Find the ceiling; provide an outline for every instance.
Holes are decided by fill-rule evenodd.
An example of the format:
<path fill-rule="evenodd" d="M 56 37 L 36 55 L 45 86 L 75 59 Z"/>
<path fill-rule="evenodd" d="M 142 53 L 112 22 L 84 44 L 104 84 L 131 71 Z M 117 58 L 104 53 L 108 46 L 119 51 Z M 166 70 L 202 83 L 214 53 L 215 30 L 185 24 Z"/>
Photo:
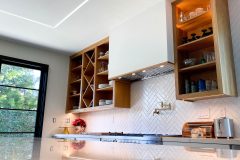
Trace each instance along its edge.
<path fill-rule="evenodd" d="M 107 36 L 111 29 L 148 8 L 162 0 L 20 0 L 0 0 L 0 36 L 22 42 L 58 51 L 60 53 L 71 54 L 78 51 L 95 42 Z"/>

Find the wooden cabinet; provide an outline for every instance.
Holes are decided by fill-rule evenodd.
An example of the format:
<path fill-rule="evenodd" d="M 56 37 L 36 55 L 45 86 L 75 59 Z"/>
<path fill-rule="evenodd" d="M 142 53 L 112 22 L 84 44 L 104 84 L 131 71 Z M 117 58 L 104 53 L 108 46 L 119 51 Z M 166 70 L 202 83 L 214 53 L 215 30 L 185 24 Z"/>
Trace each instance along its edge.
<path fill-rule="evenodd" d="M 175 63 L 176 89 L 176 93 L 177 99 L 192 101 L 227 96 L 237 96 L 237 91 L 234 66 L 232 48 L 228 8 L 228 4 L 227 0 L 178 0 L 172 3 L 173 11 L 173 20 Z"/>
<path fill-rule="evenodd" d="M 167 26 L 171 26 L 172 22 L 171 17 L 172 14 L 171 9 L 171 2 L 165 0 L 158 3 L 152 7 L 136 16 L 132 18 L 113 29 L 110 35 L 110 54 L 109 73 L 109 78 L 114 79 L 121 77 L 125 75 L 138 72 L 153 66 L 159 66 L 164 65 L 168 62 L 173 62 L 174 57 L 173 54 L 172 28 Z"/>
<path fill-rule="evenodd" d="M 112 85 L 108 85 L 103 88 L 99 88 L 99 84 L 109 84 L 108 76 L 108 72 L 109 54 L 109 39 L 107 38 L 87 48 L 82 51 L 71 56 L 70 59 L 69 81 L 68 88 L 67 105 L 66 110 L 67 112 L 76 113 L 96 111 L 108 109 L 111 109 L 115 107 L 123 107 L 125 108 L 130 107 L 130 82 L 120 81 L 112 81 Z M 99 106 L 99 100 L 112 100 L 112 104 L 103 105 Z"/>

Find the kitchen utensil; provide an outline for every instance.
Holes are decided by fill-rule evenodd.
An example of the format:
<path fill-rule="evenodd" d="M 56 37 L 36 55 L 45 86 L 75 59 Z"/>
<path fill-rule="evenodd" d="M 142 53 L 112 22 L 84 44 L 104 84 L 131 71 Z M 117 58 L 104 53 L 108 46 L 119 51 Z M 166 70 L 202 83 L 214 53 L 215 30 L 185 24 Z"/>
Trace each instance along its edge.
<path fill-rule="evenodd" d="M 110 81 L 109 82 L 109 86 L 111 86 L 112 88 L 113 84 L 113 80 L 112 80 Z"/>
<path fill-rule="evenodd" d="M 197 87 L 195 83 L 195 82 L 192 81 L 191 84 L 191 93 L 197 92 Z"/>
<path fill-rule="evenodd" d="M 207 91 L 206 90 L 206 84 L 205 80 L 200 79 L 198 84 L 199 84 L 198 88 L 199 92 Z"/>
<path fill-rule="evenodd" d="M 197 8 L 195 9 L 196 15 L 200 15 L 204 13 L 204 9 L 202 8 Z"/>
<path fill-rule="evenodd" d="M 188 93 L 190 93 L 190 87 L 189 80 L 187 79 L 185 79 L 185 91 L 186 95 Z"/>
<path fill-rule="evenodd" d="M 106 105 L 109 105 L 113 103 L 113 101 L 111 100 L 107 100 L 105 101 Z"/>
<path fill-rule="evenodd" d="M 187 66 L 192 66 L 196 64 L 196 58 L 188 58 L 190 59 L 186 59 L 184 60 L 184 64 L 187 68 Z"/>
<path fill-rule="evenodd" d="M 193 11 L 189 13 L 189 15 L 190 19 L 191 19 L 197 16 L 196 12 Z"/>
<path fill-rule="evenodd" d="M 209 33 L 210 35 L 213 34 L 213 28 L 211 27 L 209 27 Z"/>
<path fill-rule="evenodd" d="M 109 84 L 99 84 L 98 87 L 100 89 L 109 87 Z"/>
<path fill-rule="evenodd" d="M 191 133 L 192 129 L 201 128 L 202 134 L 203 132 L 203 137 L 213 138 L 214 136 L 214 131 L 213 127 L 214 123 L 212 122 L 188 122 L 184 124 L 182 130 L 182 137 L 191 137 L 192 135 Z"/>
<path fill-rule="evenodd" d="M 106 54 L 104 52 L 100 52 L 99 54 L 100 56 L 104 56 Z"/>
<path fill-rule="evenodd" d="M 99 102 L 99 106 L 107 105 L 106 104 L 106 100 L 102 99 L 100 99 Z"/>
<path fill-rule="evenodd" d="M 196 39 L 200 39 L 202 37 L 200 36 L 196 36 Z"/>
<path fill-rule="evenodd" d="M 181 10 L 179 17 L 179 21 L 180 23 L 184 22 L 184 14 Z"/>
<path fill-rule="evenodd" d="M 188 37 L 184 37 L 183 36 L 182 41 L 183 44 L 188 42 Z"/>
<path fill-rule="evenodd" d="M 218 138 L 233 138 L 234 136 L 234 127 L 233 120 L 229 118 L 223 117 L 219 118 L 214 120 L 214 125 L 215 137 Z"/>
<path fill-rule="evenodd" d="M 216 90 L 217 88 L 217 81 L 216 80 L 212 80 L 211 89 L 212 90 Z"/>
<path fill-rule="evenodd" d="M 212 82 L 213 81 L 209 80 L 204 81 L 206 82 L 206 90 L 209 91 L 210 91 L 212 87 L 211 86 Z"/>
<path fill-rule="evenodd" d="M 204 29 L 200 30 L 204 33 L 202 33 L 202 37 L 204 37 L 208 35 L 207 33 L 207 29 Z"/>
<path fill-rule="evenodd" d="M 205 132 L 203 130 L 205 129 L 203 129 L 199 127 L 200 128 L 193 128 L 191 131 L 191 138 L 203 138 L 204 137 L 203 133 Z"/>
<path fill-rule="evenodd" d="M 77 93 L 77 91 L 75 90 L 71 92 L 73 93 L 71 94 L 76 95 Z"/>
<path fill-rule="evenodd" d="M 191 34 L 192 38 L 192 42 L 194 40 L 196 40 L 196 34 L 194 33 Z"/>

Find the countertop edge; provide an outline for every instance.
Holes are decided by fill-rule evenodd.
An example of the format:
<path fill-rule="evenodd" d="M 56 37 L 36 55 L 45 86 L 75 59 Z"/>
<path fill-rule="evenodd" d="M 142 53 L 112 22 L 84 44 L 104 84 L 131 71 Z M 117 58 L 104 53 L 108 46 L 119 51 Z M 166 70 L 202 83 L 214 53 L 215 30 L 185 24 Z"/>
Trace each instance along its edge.
<path fill-rule="evenodd" d="M 170 142 L 187 143 L 195 143 L 210 144 L 214 144 L 231 145 L 240 145 L 240 140 L 239 138 L 229 139 L 224 139 L 208 138 L 193 138 L 177 137 L 163 137 L 162 140 L 164 142 Z"/>

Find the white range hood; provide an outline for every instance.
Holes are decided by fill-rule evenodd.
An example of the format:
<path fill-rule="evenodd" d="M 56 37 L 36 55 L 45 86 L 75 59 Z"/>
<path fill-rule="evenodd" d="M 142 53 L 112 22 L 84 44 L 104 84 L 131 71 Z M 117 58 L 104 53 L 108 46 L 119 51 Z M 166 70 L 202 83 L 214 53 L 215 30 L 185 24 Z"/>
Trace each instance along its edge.
<path fill-rule="evenodd" d="M 156 75 L 156 71 L 161 74 L 173 70 L 174 56 L 173 51 L 172 16 L 172 11 L 171 2 L 166 0 L 162 0 L 155 5 L 123 23 L 113 29 L 109 36 L 110 40 L 110 44 L 109 71 L 109 79 L 116 79 L 120 77 L 124 77 L 136 79 L 141 79 L 145 77 L 149 77 L 149 73 L 155 73 L 152 75 Z M 136 78 L 136 74 L 141 77 Z"/>

